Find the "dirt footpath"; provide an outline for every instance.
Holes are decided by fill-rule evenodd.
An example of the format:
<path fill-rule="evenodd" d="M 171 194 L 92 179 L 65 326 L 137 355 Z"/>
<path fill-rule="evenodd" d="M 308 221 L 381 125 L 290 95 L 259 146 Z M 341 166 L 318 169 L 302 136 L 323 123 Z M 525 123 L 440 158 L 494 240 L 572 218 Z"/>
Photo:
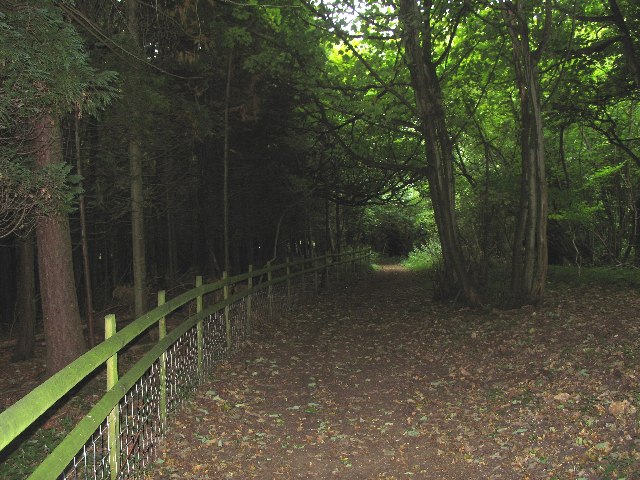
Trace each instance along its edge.
<path fill-rule="evenodd" d="M 360 281 L 324 295 L 262 330 L 242 352 L 220 365 L 213 380 L 199 389 L 193 400 L 171 418 L 171 427 L 147 478 L 212 479 L 524 479 L 640 479 L 639 376 L 640 296 L 635 292 L 620 292 L 599 297 L 597 291 L 577 290 L 551 293 L 547 305 L 539 309 L 482 312 L 432 302 L 424 277 L 395 266 L 387 266 Z"/>

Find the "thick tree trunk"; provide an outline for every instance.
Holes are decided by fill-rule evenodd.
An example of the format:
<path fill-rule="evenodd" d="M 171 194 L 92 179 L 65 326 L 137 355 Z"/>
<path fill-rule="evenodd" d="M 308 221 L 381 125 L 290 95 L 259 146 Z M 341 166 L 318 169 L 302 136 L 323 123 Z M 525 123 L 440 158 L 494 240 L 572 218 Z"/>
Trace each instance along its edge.
<path fill-rule="evenodd" d="M 521 161 L 522 165 L 519 210 L 516 224 L 513 247 L 511 292 L 513 302 L 517 305 L 540 302 L 544 294 L 548 264 L 547 241 L 547 190 L 545 168 L 543 125 L 540 96 L 540 85 L 537 66 L 539 53 L 534 54 L 530 48 L 528 27 L 522 4 L 518 4 L 517 11 L 505 9 L 503 15 L 512 40 L 514 61 L 517 86 L 520 92 L 521 122 Z"/>
<path fill-rule="evenodd" d="M 36 293 L 35 284 L 35 253 L 34 240 L 30 234 L 27 238 L 22 238 L 17 240 L 18 250 L 18 256 L 19 260 L 17 274 L 17 310 L 19 322 L 19 332 L 17 345 L 12 360 L 17 361 L 25 360 L 32 357 L 35 344 L 36 312 L 36 308 L 35 297 Z"/>
<path fill-rule="evenodd" d="M 72 249 L 68 217 L 64 214 L 58 214 L 50 217 L 38 219 L 36 228 L 40 289 L 45 337 L 47 346 L 47 373 L 53 374 L 74 360 L 86 350 L 76 294 L 72 260 Z M 51 164 L 62 162 L 61 136 L 58 121 L 49 115 L 42 115 L 34 124 L 34 148 L 37 166 L 41 168 Z"/>
<path fill-rule="evenodd" d="M 482 301 L 469 272 L 458 235 L 455 214 L 455 180 L 453 172 L 453 151 L 446 124 L 442 101 L 442 93 L 432 56 L 430 41 L 429 19 L 422 19 L 415 0 L 400 0 L 400 18 L 403 25 L 403 39 L 417 104 L 417 108 L 422 122 L 426 153 L 427 167 L 426 171 L 435 218 L 442 249 L 447 275 L 450 281 L 458 285 L 468 304 L 479 305 Z"/>

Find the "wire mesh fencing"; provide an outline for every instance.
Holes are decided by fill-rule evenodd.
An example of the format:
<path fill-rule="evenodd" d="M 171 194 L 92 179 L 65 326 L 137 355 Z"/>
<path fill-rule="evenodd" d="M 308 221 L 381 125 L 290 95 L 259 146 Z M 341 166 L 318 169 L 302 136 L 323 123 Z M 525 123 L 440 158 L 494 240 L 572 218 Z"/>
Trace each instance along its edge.
<path fill-rule="evenodd" d="M 160 384 L 159 365 L 157 361 L 152 366 L 125 395 L 118 406 L 120 431 L 119 442 L 119 453 L 120 477 L 129 477 L 143 469 L 155 458 L 155 449 L 159 439 L 164 434 L 164 429 L 160 414 Z"/>
<path fill-rule="evenodd" d="M 71 480 L 90 479 L 95 480 L 110 479 L 109 449 L 108 442 L 108 419 L 105 419 L 81 450 L 73 459 L 70 465 L 60 477 L 65 480 Z"/>

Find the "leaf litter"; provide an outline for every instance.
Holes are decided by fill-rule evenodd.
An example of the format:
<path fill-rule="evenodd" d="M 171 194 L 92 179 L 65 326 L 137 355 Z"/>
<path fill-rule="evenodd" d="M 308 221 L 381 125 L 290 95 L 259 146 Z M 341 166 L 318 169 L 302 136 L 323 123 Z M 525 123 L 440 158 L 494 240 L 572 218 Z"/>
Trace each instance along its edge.
<path fill-rule="evenodd" d="M 430 301 L 424 277 L 390 264 L 363 279 L 303 305 L 273 325 L 262 325 L 249 347 L 218 367 L 213 377 L 175 417 L 148 478 L 218 478 L 471 479 L 640 479 L 640 322 L 640 295 L 634 290 L 610 291 L 595 287 L 551 289 L 544 307 L 507 310 L 478 311 Z"/>

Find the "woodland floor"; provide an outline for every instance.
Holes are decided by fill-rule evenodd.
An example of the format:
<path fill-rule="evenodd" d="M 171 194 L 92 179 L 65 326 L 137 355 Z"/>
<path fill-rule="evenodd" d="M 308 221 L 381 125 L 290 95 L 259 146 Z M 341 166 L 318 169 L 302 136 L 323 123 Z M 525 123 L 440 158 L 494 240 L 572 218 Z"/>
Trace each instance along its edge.
<path fill-rule="evenodd" d="M 219 367 L 215 375 L 172 420 L 172 426 L 160 448 L 158 460 L 148 475 L 148 479 L 379 479 L 640 479 L 640 293 L 636 290 L 612 290 L 599 287 L 562 288 L 550 292 L 543 308 L 480 312 L 430 301 L 424 277 L 397 266 L 387 265 L 366 278 L 313 301 L 285 317 L 268 332 L 265 328 L 251 345 Z"/>
<path fill-rule="evenodd" d="M 219 366 L 212 382 L 202 386 L 191 401 L 172 417 L 170 429 L 159 450 L 157 460 L 146 479 L 397 479 L 412 478 L 445 480 L 508 479 L 640 479 L 640 290 L 631 288 L 575 287 L 556 285 L 548 292 L 545 306 L 531 309 L 478 311 L 432 301 L 425 277 L 392 264 L 310 301 L 270 326 L 263 326 L 245 349 Z M 59 412 L 43 421 L 43 428 L 8 458 L 0 458 L 0 478 L 18 479 L 47 452 L 101 395 L 103 384 L 98 377 L 70 399 Z M 36 360 L 9 364 L 11 341 L 0 345 L 0 411 L 42 381 L 44 347 L 39 343 Z"/>

